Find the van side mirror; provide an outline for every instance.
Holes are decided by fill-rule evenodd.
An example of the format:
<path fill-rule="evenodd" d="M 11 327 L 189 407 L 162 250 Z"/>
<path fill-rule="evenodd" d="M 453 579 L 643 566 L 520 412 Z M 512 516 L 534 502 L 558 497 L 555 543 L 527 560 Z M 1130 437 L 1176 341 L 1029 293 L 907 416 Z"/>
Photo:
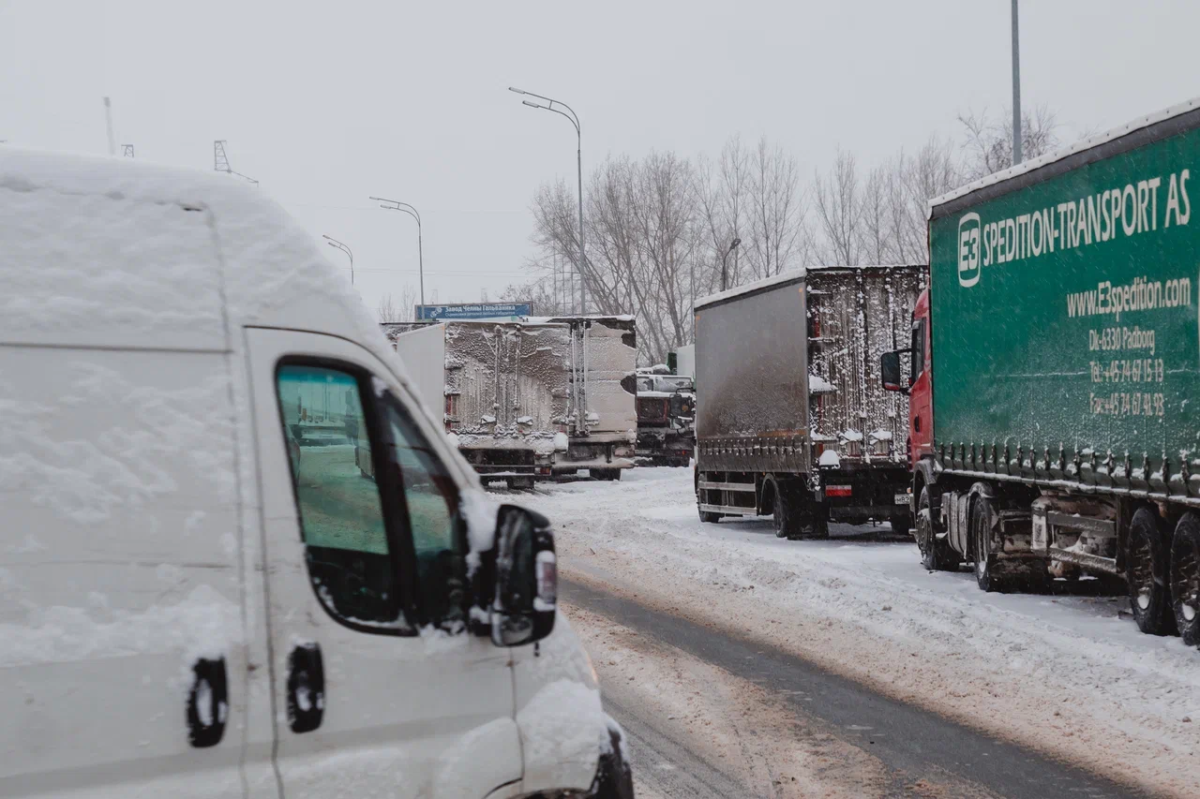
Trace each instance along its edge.
<path fill-rule="evenodd" d="M 557 596 L 557 563 L 553 537 L 548 518 L 515 505 L 502 505 L 497 515 L 496 546 L 496 581 L 494 598 L 489 612 L 492 642 L 497 646 L 507 647 L 524 645 L 545 639 L 552 631 L 555 623 Z"/>
<path fill-rule="evenodd" d="M 888 391 L 894 391 L 907 393 L 909 387 L 905 384 L 902 373 L 901 354 L 910 352 L 907 350 L 897 350 L 881 354 L 881 376 L 883 388 Z"/>

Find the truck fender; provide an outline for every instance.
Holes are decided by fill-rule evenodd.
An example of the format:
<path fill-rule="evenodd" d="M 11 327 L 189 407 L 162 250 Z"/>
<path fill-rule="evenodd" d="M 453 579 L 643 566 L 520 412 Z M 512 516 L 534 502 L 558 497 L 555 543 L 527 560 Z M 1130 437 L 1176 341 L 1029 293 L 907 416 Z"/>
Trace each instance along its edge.
<path fill-rule="evenodd" d="M 932 458 L 925 458 L 917 462 L 914 466 L 913 475 L 912 496 L 910 502 L 910 509 L 915 520 L 922 490 L 928 487 L 930 500 L 930 510 L 931 520 L 935 526 L 935 531 L 943 530 L 941 507 L 942 503 L 942 490 L 937 484 L 937 479 Z"/>

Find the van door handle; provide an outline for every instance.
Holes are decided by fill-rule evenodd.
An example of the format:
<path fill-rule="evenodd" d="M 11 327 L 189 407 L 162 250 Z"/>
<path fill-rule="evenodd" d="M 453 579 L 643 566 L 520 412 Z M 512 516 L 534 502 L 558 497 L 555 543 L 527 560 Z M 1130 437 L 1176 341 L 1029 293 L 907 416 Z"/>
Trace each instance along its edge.
<path fill-rule="evenodd" d="M 222 739 L 228 712 L 228 689 L 225 660 L 221 657 L 216 659 L 199 658 L 193 666 L 193 680 L 186 703 L 186 716 L 189 733 L 189 743 L 195 748 L 205 748 L 217 745 Z"/>
<path fill-rule="evenodd" d="M 287 695 L 287 710 L 290 729 L 297 734 L 313 731 L 321 725 L 325 703 L 325 682 L 321 649 L 316 642 L 296 646 L 289 655 L 288 662 Z"/>

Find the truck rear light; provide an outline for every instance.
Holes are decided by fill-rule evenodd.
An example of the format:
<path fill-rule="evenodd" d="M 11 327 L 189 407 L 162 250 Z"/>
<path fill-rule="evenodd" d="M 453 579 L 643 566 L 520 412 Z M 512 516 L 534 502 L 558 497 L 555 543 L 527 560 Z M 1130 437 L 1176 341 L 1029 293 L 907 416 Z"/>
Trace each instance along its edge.
<path fill-rule="evenodd" d="M 825 487 L 825 493 L 827 497 L 850 497 L 852 494 L 852 486 L 848 485 L 829 485 Z"/>

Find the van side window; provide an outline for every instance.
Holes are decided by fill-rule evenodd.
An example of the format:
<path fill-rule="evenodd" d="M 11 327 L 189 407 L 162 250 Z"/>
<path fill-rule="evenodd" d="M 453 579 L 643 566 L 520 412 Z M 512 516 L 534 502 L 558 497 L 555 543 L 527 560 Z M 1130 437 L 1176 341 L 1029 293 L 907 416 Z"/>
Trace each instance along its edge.
<path fill-rule="evenodd" d="M 358 377 L 348 372 L 321 366 L 284 364 L 277 370 L 277 390 L 291 465 L 309 576 L 320 601 L 335 618 L 351 624 L 400 623 L 402 612 L 397 583 L 397 570 L 390 551 L 383 505 L 373 474 L 370 443 Z"/>
<path fill-rule="evenodd" d="M 389 394 L 384 395 L 384 416 L 388 434 L 389 459 L 399 466 L 416 560 L 418 602 L 424 623 L 452 622 L 461 616 L 462 596 L 453 596 L 456 587 L 461 588 L 462 552 L 457 488 L 451 476 L 407 411 Z"/>

